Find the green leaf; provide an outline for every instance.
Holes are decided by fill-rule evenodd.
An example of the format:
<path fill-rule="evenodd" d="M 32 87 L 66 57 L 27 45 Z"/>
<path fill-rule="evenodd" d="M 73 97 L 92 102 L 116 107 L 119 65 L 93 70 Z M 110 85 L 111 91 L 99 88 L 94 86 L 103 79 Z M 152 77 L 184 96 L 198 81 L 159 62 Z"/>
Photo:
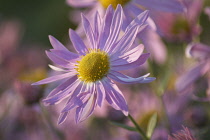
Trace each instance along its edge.
<path fill-rule="evenodd" d="M 133 127 L 125 125 L 125 124 L 118 123 L 116 122 L 110 121 L 111 124 L 122 128 L 126 129 L 130 131 L 137 131 L 137 129 Z"/>
<path fill-rule="evenodd" d="M 150 119 L 147 127 L 147 137 L 150 138 L 151 138 L 152 135 L 155 127 L 157 123 L 157 113 L 154 113 Z"/>

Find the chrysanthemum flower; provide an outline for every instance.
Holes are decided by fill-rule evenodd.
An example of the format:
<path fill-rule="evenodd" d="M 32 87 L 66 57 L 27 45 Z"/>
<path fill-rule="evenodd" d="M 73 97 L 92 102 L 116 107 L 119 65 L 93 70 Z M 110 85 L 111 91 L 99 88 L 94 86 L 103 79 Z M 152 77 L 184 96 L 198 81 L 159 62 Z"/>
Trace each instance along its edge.
<path fill-rule="evenodd" d="M 145 22 L 148 16 L 148 10 L 138 16 L 135 20 L 130 23 L 122 37 L 119 37 L 123 22 L 122 18 L 123 16 L 123 11 L 120 5 L 116 8 L 116 12 L 111 6 L 109 6 L 103 19 L 103 21 L 98 13 L 95 14 L 95 21 L 92 25 L 87 18 L 82 14 L 82 23 L 89 43 L 84 44 L 81 38 L 72 30 L 69 31 L 70 39 L 74 47 L 78 54 L 73 53 L 69 51 L 58 41 L 54 37 L 50 36 L 50 41 L 53 47 L 51 50 L 46 52 L 47 56 L 60 67 L 50 66 L 55 70 L 62 71 L 65 73 L 50 77 L 35 83 L 33 85 L 45 84 L 63 79 L 67 80 L 57 87 L 43 100 L 46 105 L 54 105 L 67 98 L 69 98 L 64 108 L 61 112 L 58 123 L 62 123 L 67 117 L 70 110 L 74 108 L 76 109 L 76 114 L 75 118 L 77 122 L 83 121 L 92 114 L 94 110 L 97 106 L 101 107 L 105 99 L 111 106 L 117 110 L 121 110 L 126 115 L 128 115 L 128 108 L 123 95 L 113 80 L 124 84 L 143 83 L 147 83 L 156 79 L 152 77 L 148 77 L 149 74 L 136 78 L 129 77 L 117 71 L 130 69 L 142 65 L 150 55 L 147 53 L 143 54 L 143 45 L 132 47 L 134 41 L 137 33 L 145 28 L 144 22 Z"/>

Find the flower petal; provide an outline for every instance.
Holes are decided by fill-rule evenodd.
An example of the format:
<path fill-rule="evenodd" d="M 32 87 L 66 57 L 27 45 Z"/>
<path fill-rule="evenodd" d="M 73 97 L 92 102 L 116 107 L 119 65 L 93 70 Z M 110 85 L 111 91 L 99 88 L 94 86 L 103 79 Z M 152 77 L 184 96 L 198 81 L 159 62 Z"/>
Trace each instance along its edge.
<path fill-rule="evenodd" d="M 46 51 L 46 53 L 49 59 L 55 63 L 56 64 L 62 67 L 67 68 L 71 68 L 73 65 L 69 62 L 71 61 L 68 61 L 57 56 L 53 53 L 51 52 Z"/>
<path fill-rule="evenodd" d="M 91 94 L 90 92 L 84 92 L 80 93 L 78 94 L 80 95 L 72 97 L 70 100 L 69 99 L 66 105 L 62 111 L 63 112 L 67 112 L 76 107 L 80 107 L 81 106 L 90 98 Z"/>
<path fill-rule="evenodd" d="M 140 57 L 144 49 L 144 47 L 141 43 L 140 45 L 129 51 L 123 54 L 121 54 L 121 52 L 117 54 L 115 54 L 111 56 L 110 57 L 111 68 L 113 66 L 122 65 L 134 62 L 135 61 Z"/>
<path fill-rule="evenodd" d="M 84 55 L 85 55 L 86 52 L 88 52 L 88 50 L 81 38 L 77 35 L 77 33 L 70 29 L 69 32 L 70 39 L 75 49 L 79 54 Z"/>
<path fill-rule="evenodd" d="M 115 9 L 115 13 L 114 13 L 110 29 L 110 34 L 107 40 L 105 45 L 105 49 L 103 49 L 107 52 L 109 52 L 109 51 L 111 47 L 116 41 L 118 39 L 119 33 L 120 33 L 123 21 L 123 11 L 121 5 L 118 5 L 116 11 Z"/>
<path fill-rule="evenodd" d="M 110 28 L 113 16 L 114 11 L 111 5 L 107 8 L 104 18 L 104 21 L 102 25 L 102 28 L 101 33 L 99 39 L 99 49 L 103 50 L 108 37 L 109 37 L 110 32 Z"/>
<path fill-rule="evenodd" d="M 180 77 L 178 79 L 176 83 L 176 88 L 179 92 L 183 91 L 188 87 L 200 77 L 204 74 L 205 74 L 207 70 L 205 68 L 206 64 L 207 63 L 203 62 L 198 65 L 194 67 L 186 73 Z"/>
<path fill-rule="evenodd" d="M 149 58 L 150 54 L 148 53 L 144 53 L 146 54 L 142 54 L 136 61 L 129 63 L 128 61 L 127 64 L 125 60 L 123 65 L 113 65 L 111 66 L 111 70 L 118 71 L 126 70 L 134 68 L 139 66 L 145 63 L 148 58 Z"/>
<path fill-rule="evenodd" d="M 85 103 L 90 96 L 90 93 L 92 92 L 88 91 L 87 87 L 85 83 L 84 82 L 81 88 L 77 88 L 77 91 L 73 91 L 75 92 L 73 93 L 68 101 L 65 106 L 63 110 L 61 111 L 63 112 L 67 112 L 73 108 L 77 106 L 77 107 L 80 106 Z"/>
<path fill-rule="evenodd" d="M 63 123 L 66 119 L 69 112 L 63 112 L 65 113 L 61 113 L 58 119 L 58 123 L 59 125 Z"/>
<path fill-rule="evenodd" d="M 73 72 L 70 72 L 66 73 L 54 76 L 50 77 L 47 78 L 37 82 L 36 82 L 31 85 L 38 85 L 45 84 L 57 81 L 65 78 L 69 78 L 74 76 L 76 74 Z"/>
<path fill-rule="evenodd" d="M 124 114 L 125 115 L 127 116 L 128 114 L 128 109 L 127 104 L 123 95 L 117 86 L 112 81 L 107 78 L 105 79 L 104 80 L 103 85 L 104 85 L 106 92 L 106 98 L 108 102 L 108 104 L 109 102 L 111 106 L 117 110 L 121 110 Z"/>
<path fill-rule="evenodd" d="M 142 83 L 148 83 L 153 81 L 157 78 L 152 77 L 148 77 L 149 75 L 149 73 L 143 76 L 137 78 L 133 78 L 123 74 L 115 71 L 111 71 L 108 75 L 108 77 L 109 77 L 118 82 L 125 84 L 129 84 Z"/>
<path fill-rule="evenodd" d="M 96 93 L 92 93 L 92 94 L 86 103 L 85 103 L 81 106 L 76 109 L 76 113 L 75 120 L 76 118 L 76 123 L 83 121 L 90 116 L 93 112 L 95 108 L 96 104 Z"/>
<path fill-rule="evenodd" d="M 95 39 L 97 42 L 98 43 L 98 41 L 101 29 L 101 21 L 102 23 L 101 18 L 98 12 L 99 11 L 97 11 L 94 18 L 94 25 Z M 100 49 L 98 47 L 98 44 L 96 45 L 96 49 Z"/>
<path fill-rule="evenodd" d="M 152 57 L 157 63 L 162 64 L 166 61 L 167 56 L 166 47 L 165 45 L 158 34 L 157 33 L 157 32 L 153 30 L 148 27 L 142 32 L 143 33 L 136 35 L 141 39 L 142 43 L 146 46 L 145 47 L 149 53 L 153 54 Z"/>
<path fill-rule="evenodd" d="M 67 69 L 63 69 L 49 64 L 48 66 L 53 70 L 55 71 L 68 72 L 70 71 Z"/>
<path fill-rule="evenodd" d="M 68 51 L 68 49 L 61 43 L 55 38 L 53 36 L 49 35 L 49 39 L 51 44 L 55 50 L 61 50 Z"/>
<path fill-rule="evenodd" d="M 133 45 L 134 41 L 136 38 L 137 33 L 143 30 L 147 25 L 140 26 L 140 25 L 138 26 L 134 26 L 132 27 L 126 32 L 125 33 L 122 37 L 117 43 L 112 46 L 110 53 L 111 55 L 115 53 L 119 53 L 120 52 L 122 54 L 130 50 L 132 45 Z"/>
<path fill-rule="evenodd" d="M 138 15 L 127 27 L 125 31 L 125 32 L 131 29 L 131 27 L 139 25 L 143 25 L 146 21 L 147 20 L 149 15 L 149 11 L 147 10 L 145 10 L 145 11 Z"/>
<path fill-rule="evenodd" d="M 50 92 L 46 98 L 47 99 L 59 93 L 64 90 L 73 83 L 77 80 L 77 75 L 74 76 L 70 78 L 64 82 L 62 83 Z"/>
<path fill-rule="evenodd" d="M 200 60 L 210 58 L 210 46 L 208 46 L 204 44 L 199 43 L 196 43 L 188 45 L 187 49 L 186 50 L 187 56 L 188 56 L 200 59 Z"/>
<path fill-rule="evenodd" d="M 71 52 L 70 51 L 58 50 L 51 49 L 50 51 L 54 53 L 54 54 L 60 58 L 61 58 L 67 61 L 71 61 L 71 60 L 79 58 L 79 55 Z"/>
<path fill-rule="evenodd" d="M 93 48 L 94 49 L 96 45 L 95 43 L 96 41 L 94 37 L 95 36 L 92 28 L 89 21 L 88 20 L 83 14 L 81 14 L 83 26 L 83 28 L 85 32 L 86 36 L 88 39 L 90 43 L 91 48 Z"/>
<path fill-rule="evenodd" d="M 62 91 L 59 92 L 53 96 L 50 96 L 50 97 L 43 100 L 43 102 L 44 102 L 46 106 L 51 105 L 57 104 L 66 98 L 79 91 L 83 84 L 80 80 L 76 80 L 75 82 L 70 85 Z"/>
<path fill-rule="evenodd" d="M 106 95 L 105 90 L 103 85 L 100 81 L 96 83 L 97 97 L 97 103 L 101 108 Z"/>

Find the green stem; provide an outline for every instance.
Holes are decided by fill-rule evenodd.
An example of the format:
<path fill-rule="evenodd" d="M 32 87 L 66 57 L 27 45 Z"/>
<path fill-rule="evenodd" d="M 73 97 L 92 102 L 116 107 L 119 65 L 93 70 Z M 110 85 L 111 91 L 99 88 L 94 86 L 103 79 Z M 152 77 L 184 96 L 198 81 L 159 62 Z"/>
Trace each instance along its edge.
<path fill-rule="evenodd" d="M 141 134 L 144 140 L 149 140 L 149 139 L 146 135 L 145 133 L 140 127 L 130 114 L 129 113 L 128 117 L 132 122 L 135 126 L 139 133 L 140 134 Z"/>

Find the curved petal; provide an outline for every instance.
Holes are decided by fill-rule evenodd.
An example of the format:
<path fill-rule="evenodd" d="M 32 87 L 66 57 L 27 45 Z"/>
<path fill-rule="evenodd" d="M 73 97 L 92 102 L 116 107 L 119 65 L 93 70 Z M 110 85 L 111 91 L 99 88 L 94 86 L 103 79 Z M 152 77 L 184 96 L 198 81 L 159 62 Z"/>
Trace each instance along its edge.
<path fill-rule="evenodd" d="M 166 61 L 167 57 L 167 50 L 165 45 L 161 39 L 161 37 L 157 34 L 158 33 L 148 27 L 142 32 L 142 33 L 137 35 L 141 40 L 148 52 L 152 54 L 152 56 L 153 60 L 160 64 L 162 64 Z"/>
<path fill-rule="evenodd" d="M 61 43 L 55 38 L 53 36 L 49 35 L 49 39 L 51 44 L 55 50 L 61 50 L 68 51 L 68 49 Z"/>
<path fill-rule="evenodd" d="M 130 27 L 132 28 L 126 32 L 125 33 L 121 39 L 120 38 L 119 42 L 112 47 L 112 52 L 115 53 L 121 52 L 124 53 L 124 50 L 128 49 L 133 43 L 135 39 L 138 32 L 139 26 L 132 26 L 134 27 Z"/>
<path fill-rule="evenodd" d="M 77 75 L 73 72 L 70 72 L 66 73 L 54 76 L 50 77 L 47 78 L 37 82 L 36 82 L 31 85 L 38 85 L 45 84 L 57 81 L 65 78 L 69 78 L 74 76 Z"/>
<path fill-rule="evenodd" d="M 65 113 L 61 113 L 59 116 L 58 120 L 58 124 L 62 124 L 66 119 L 69 112 L 63 112 Z"/>
<path fill-rule="evenodd" d="M 104 78 L 103 84 L 105 88 L 106 92 L 106 99 L 109 104 L 114 108 L 117 110 L 121 110 L 124 114 L 125 115 L 127 116 L 128 114 L 128 109 L 127 104 L 123 95 L 117 86 L 112 81 L 107 78 L 105 80 Z"/>
<path fill-rule="evenodd" d="M 97 3 L 97 1 L 95 0 L 79 0 L 81 1 L 75 0 L 67 0 L 67 4 L 71 5 L 72 6 L 80 8 L 84 7 L 88 7 L 93 5 Z"/>
<path fill-rule="evenodd" d="M 76 109 L 76 113 L 75 120 L 76 118 L 76 123 L 83 121 L 90 116 L 93 112 L 96 106 L 96 101 L 97 95 L 95 91 L 93 92 L 95 93 L 91 93 L 91 95 L 89 99 L 88 99 L 86 103 L 85 103 L 81 106 Z"/>
<path fill-rule="evenodd" d="M 150 10 L 154 10 L 166 12 L 172 12 L 176 13 L 180 12 L 184 12 L 185 8 L 184 7 L 179 0 L 136 0 L 135 2 L 138 4 L 143 6 L 149 9 Z"/>
<path fill-rule="evenodd" d="M 127 64 L 125 60 L 123 64 L 124 65 L 113 65 L 111 66 L 111 70 L 118 71 L 126 70 L 137 67 L 145 63 L 148 58 L 149 58 L 150 54 L 148 53 L 144 53 L 146 54 L 142 54 L 136 61 L 129 63 L 128 61 Z"/>
<path fill-rule="evenodd" d="M 63 69 L 49 64 L 48 66 L 53 70 L 56 71 L 65 72 L 69 72 L 69 70 L 67 69 Z"/>
<path fill-rule="evenodd" d="M 80 80 L 76 80 L 75 82 L 70 85 L 62 91 L 61 91 L 54 95 L 49 97 L 49 98 L 44 99 L 43 101 L 46 106 L 51 105 L 57 104 L 63 100 L 70 96 L 74 93 L 78 92 L 83 85 L 83 84 Z"/>
<path fill-rule="evenodd" d="M 138 14 L 138 15 L 127 27 L 125 31 L 125 32 L 131 29 L 131 27 L 139 25 L 143 25 L 146 21 L 147 20 L 149 15 L 149 11 L 147 10 L 146 10 L 143 12 Z"/>
<path fill-rule="evenodd" d="M 99 42 L 98 41 L 101 29 L 101 22 L 102 24 L 101 18 L 98 12 L 99 11 L 97 11 L 94 18 L 94 27 L 95 37 L 94 35 L 96 42 L 97 40 L 97 43 Z M 96 49 L 100 49 L 98 47 L 98 44 L 97 44 L 96 45 Z"/>
<path fill-rule="evenodd" d="M 111 68 L 112 66 L 123 65 L 134 62 L 135 61 L 140 57 L 144 49 L 144 47 L 141 43 L 140 45 L 129 51 L 124 54 L 115 54 L 111 56 L 110 55 Z"/>
<path fill-rule="evenodd" d="M 89 21 L 88 20 L 83 14 L 81 14 L 83 26 L 83 28 L 85 32 L 86 36 L 90 43 L 90 48 L 93 48 L 94 49 L 96 45 L 95 42 L 96 42 L 94 36 L 95 36 L 92 28 Z"/>
<path fill-rule="evenodd" d="M 50 51 L 60 58 L 61 58 L 67 61 L 70 61 L 74 59 L 78 59 L 79 57 L 79 55 L 71 52 L 70 51 L 58 50 L 51 49 Z"/>
<path fill-rule="evenodd" d="M 187 57 L 188 56 L 193 57 L 201 60 L 204 59 L 210 58 L 210 46 L 204 45 L 206 44 L 196 43 L 191 43 L 193 44 L 189 44 L 186 50 Z"/>
<path fill-rule="evenodd" d="M 105 52 L 109 52 L 109 51 L 111 47 L 116 41 L 118 38 L 119 34 L 121 30 L 121 28 L 123 21 L 123 11 L 121 5 L 118 5 L 116 11 L 115 9 L 115 13 L 114 13 L 110 29 L 110 34 L 106 42 L 105 47 Z"/>
<path fill-rule="evenodd" d="M 97 97 L 97 104 L 101 107 L 105 98 L 106 95 L 105 90 L 103 85 L 100 81 L 96 83 Z"/>
<path fill-rule="evenodd" d="M 204 74 L 205 74 L 206 70 L 205 72 L 204 70 L 206 63 L 202 63 L 196 66 L 180 77 L 178 79 L 176 82 L 176 88 L 178 92 L 179 90 L 179 92 L 183 91 L 199 78 L 201 76 Z"/>
<path fill-rule="evenodd" d="M 65 112 L 67 112 L 76 107 L 80 107 L 81 106 L 90 98 L 91 94 L 90 92 L 82 92 L 81 94 L 80 92 L 78 96 L 74 96 L 74 97 L 70 99 L 62 111 L 62 113 Z"/>
<path fill-rule="evenodd" d="M 103 21 L 104 20 L 102 24 L 102 28 L 101 33 L 99 39 L 99 43 L 98 45 L 99 49 L 103 50 L 108 37 L 109 37 L 110 32 L 110 28 L 114 12 L 114 10 L 111 5 L 107 8 Z"/>
<path fill-rule="evenodd" d="M 77 75 L 74 76 L 70 78 L 64 82 L 62 83 L 50 92 L 46 98 L 47 99 L 59 93 L 64 90 L 73 83 L 77 80 Z"/>
<path fill-rule="evenodd" d="M 137 78 L 133 78 L 123 74 L 115 71 L 111 71 L 108 75 L 108 77 L 109 77 L 118 82 L 125 84 L 129 84 L 142 83 L 148 83 L 153 81 L 157 78 L 152 77 L 148 77 L 149 75 L 149 73 L 143 76 Z"/>
<path fill-rule="evenodd" d="M 69 32 L 70 39 L 75 49 L 79 54 L 84 55 L 85 55 L 86 52 L 88 52 L 88 50 L 81 38 L 77 35 L 77 33 L 70 29 Z"/>
<path fill-rule="evenodd" d="M 46 54 L 50 60 L 51 60 L 56 64 L 62 67 L 67 68 L 71 68 L 73 65 L 69 62 L 71 61 L 68 61 L 57 56 L 53 53 L 51 52 L 46 51 Z"/>
<path fill-rule="evenodd" d="M 81 88 L 77 88 L 77 92 L 76 89 L 73 94 L 72 94 L 70 98 L 67 102 L 63 110 L 61 111 L 63 112 L 67 112 L 71 110 L 72 108 L 81 106 L 81 105 L 85 103 L 90 96 L 90 94 L 91 92 L 87 90 L 87 87 L 85 83 L 84 82 Z"/>

